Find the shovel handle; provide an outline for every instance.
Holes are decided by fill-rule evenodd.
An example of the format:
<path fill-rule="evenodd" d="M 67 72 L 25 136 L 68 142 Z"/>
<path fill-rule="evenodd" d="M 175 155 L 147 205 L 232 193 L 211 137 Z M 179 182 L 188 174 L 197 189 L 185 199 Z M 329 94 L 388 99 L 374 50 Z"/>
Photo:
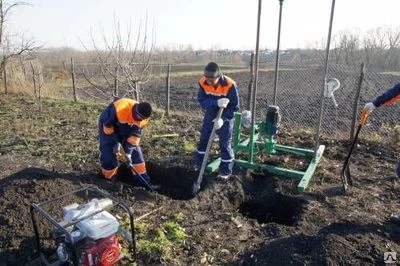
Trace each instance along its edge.
<path fill-rule="evenodd" d="M 152 192 L 154 192 L 154 190 L 152 186 L 145 180 L 145 178 L 134 169 L 130 163 L 129 166 L 131 170 L 132 171 L 138 176 L 148 189 Z"/>
<path fill-rule="evenodd" d="M 133 165 L 129 163 L 129 161 L 126 156 L 127 156 L 125 152 L 122 148 L 122 145 L 118 151 L 117 151 L 116 155 L 118 159 L 119 160 L 125 163 L 127 167 L 131 169 L 141 180 L 145 185 L 151 192 L 154 192 L 154 190 L 151 186 L 145 179 L 142 175 L 137 172 L 132 166 Z"/>
<path fill-rule="evenodd" d="M 353 140 L 348 154 L 343 165 L 343 167 L 341 173 L 341 177 L 343 185 L 343 186 L 345 193 L 347 188 L 348 184 L 353 185 L 353 183 L 350 172 L 349 166 L 350 158 L 358 138 L 361 129 L 363 124 L 360 123 L 365 123 L 366 117 L 368 116 L 368 112 L 367 111 L 365 115 L 364 111 L 362 115 L 361 114 L 360 122 Z"/>
<path fill-rule="evenodd" d="M 209 154 L 216 131 L 215 126 L 214 124 L 207 144 L 207 145 L 205 153 L 200 170 L 198 178 L 195 185 L 197 185 L 197 187 L 200 187 L 205 170 L 207 163 Z M 215 121 L 215 124 L 222 116 L 222 112 L 223 114 L 224 107 L 220 107 L 220 108 L 214 121 Z"/>
<path fill-rule="evenodd" d="M 355 146 L 355 144 L 358 138 L 358 136 L 362 126 L 366 123 L 367 118 L 370 112 L 366 109 L 364 109 L 361 114 L 360 116 L 359 123 L 358 127 L 348 154 L 345 160 L 341 173 L 341 177 L 343 185 L 344 190 L 346 193 L 346 190 L 349 184 L 353 186 L 353 184 L 350 172 L 349 165 L 351 155 Z"/>

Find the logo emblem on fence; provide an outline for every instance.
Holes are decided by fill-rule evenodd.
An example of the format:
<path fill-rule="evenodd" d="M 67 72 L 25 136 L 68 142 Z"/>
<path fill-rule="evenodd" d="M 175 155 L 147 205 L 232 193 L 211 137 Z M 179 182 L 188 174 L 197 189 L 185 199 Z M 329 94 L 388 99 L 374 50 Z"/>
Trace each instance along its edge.
<path fill-rule="evenodd" d="M 395 252 L 384 252 L 384 263 L 391 264 L 395 264 L 397 260 L 397 253 Z"/>

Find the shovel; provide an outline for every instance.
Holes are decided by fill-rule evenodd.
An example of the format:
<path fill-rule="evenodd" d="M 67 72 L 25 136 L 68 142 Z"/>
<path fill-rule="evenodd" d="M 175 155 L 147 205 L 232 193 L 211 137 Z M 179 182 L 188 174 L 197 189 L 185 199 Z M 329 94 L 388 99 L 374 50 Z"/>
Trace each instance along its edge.
<path fill-rule="evenodd" d="M 207 145 L 205 153 L 197 180 L 193 185 L 192 190 L 192 196 L 196 195 L 199 191 L 201 186 L 201 184 L 205 170 L 208 160 L 209 153 L 215 136 L 216 131 L 215 126 L 213 126 Z M 225 108 L 221 107 L 220 108 L 214 121 L 215 124 L 221 117 L 224 109 Z"/>
<path fill-rule="evenodd" d="M 344 163 L 343 167 L 341 171 L 341 178 L 344 192 L 346 192 L 349 184 L 351 186 L 353 185 L 353 181 L 351 177 L 349 166 L 349 164 L 350 158 L 356 143 L 360 131 L 362 126 L 364 125 L 369 114 L 367 110 L 366 110 L 364 111 L 363 111 L 360 118 L 358 127 L 354 138 L 349 152 Z"/>
<path fill-rule="evenodd" d="M 117 159 L 125 163 L 128 168 L 131 169 L 132 172 L 140 178 L 140 179 L 151 192 L 154 192 L 154 190 L 152 186 L 146 181 L 146 179 L 133 168 L 131 163 L 129 163 L 129 161 L 126 156 L 126 154 L 122 147 L 123 146 L 120 146 L 117 152 Z"/>

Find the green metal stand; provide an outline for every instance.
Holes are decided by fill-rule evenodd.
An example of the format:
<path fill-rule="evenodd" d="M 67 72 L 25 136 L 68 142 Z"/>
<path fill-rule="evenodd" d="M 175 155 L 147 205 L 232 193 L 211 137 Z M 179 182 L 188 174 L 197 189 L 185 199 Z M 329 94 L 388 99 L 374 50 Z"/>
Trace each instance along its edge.
<path fill-rule="evenodd" d="M 276 140 L 269 136 L 263 140 L 259 140 L 262 135 L 263 129 L 263 125 L 261 124 L 257 125 L 250 134 L 254 136 L 240 142 L 241 124 L 241 113 L 235 113 L 235 120 L 233 142 L 233 147 L 235 154 L 240 152 L 249 154 L 247 160 L 235 159 L 235 164 L 242 168 L 254 170 L 256 172 L 273 174 L 279 176 L 298 179 L 300 181 L 297 187 L 298 192 L 304 192 L 308 185 L 322 157 L 325 148 L 324 144 L 319 146 L 316 152 L 313 150 L 293 147 L 276 144 Z M 253 154 L 257 152 L 261 152 L 265 154 L 272 155 L 278 152 L 287 153 L 297 156 L 311 159 L 310 163 L 305 172 L 264 164 L 253 162 Z M 218 169 L 220 162 L 220 158 L 219 158 L 208 164 L 207 169 L 208 172 L 213 172 Z"/>

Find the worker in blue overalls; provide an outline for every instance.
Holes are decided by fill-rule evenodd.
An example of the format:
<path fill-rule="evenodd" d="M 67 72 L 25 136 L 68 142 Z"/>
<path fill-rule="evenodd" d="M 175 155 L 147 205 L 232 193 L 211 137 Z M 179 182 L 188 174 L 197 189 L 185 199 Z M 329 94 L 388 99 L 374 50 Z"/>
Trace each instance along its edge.
<path fill-rule="evenodd" d="M 146 102 L 139 103 L 134 100 L 126 98 L 121 98 L 108 105 L 101 115 L 99 121 L 100 154 L 101 170 L 103 177 L 109 180 L 113 179 L 117 173 L 118 167 L 117 153 L 121 147 L 124 151 L 127 163 L 131 168 L 134 178 L 134 184 L 144 186 L 142 179 L 138 177 L 138 173 L 148 184 L 150 182 L 150 178 L 146 171 L 146 167 L 142 152 L 139 145 L 144 126 L 148 123 L 152 110 L 151 105 Z"/>
<path fill-rule="evenodd" d="M 222 179 L 228 179 L 232 173 L 234 162 L 234 155 L 231 143 L 232 143 L 233 121 L 234 114 L 239 108 L 239 98 L 237 85 L 233 80 L 225 75 L 223 75 L 218 64 L 214 62 L 209 62 L 204 70 L 204 76 L 199 79 L 199 85 L 198 100 L 201 106 L 205 111 L 201 132 L 200 141 L 197 148 L 196 155 L 196 169 L 201 166 L 205 153 L 208 141 L 213 127 L 215 126 L 217 131 L 216 132 L 219 138 L 219 142 L 221 158 L 221 162 L 219 168 L 219 173 L 218 177 Z M 219 121 L 214 121 L 217 115 L 218 111 L 221 107 L 225 108 Z"/>
<path fill-rule="evenodd" d="M 381 95 L 377 97 L 372 101 L 367 103 L 364 107 L 364 111 L 368 112 L 369 113 L 373 111 L 375 109 L 381 106 L 385 106 L 396 103 L 400 100 L 400 82 L 389 89 Z M 391 220 L 396 223 L 400 225 L 400 214 L 394 214 L 391 216 Z M 400 160 L 397 164 L 397 166 L 396 173 L 398 178 L 400 178 Z"/>

